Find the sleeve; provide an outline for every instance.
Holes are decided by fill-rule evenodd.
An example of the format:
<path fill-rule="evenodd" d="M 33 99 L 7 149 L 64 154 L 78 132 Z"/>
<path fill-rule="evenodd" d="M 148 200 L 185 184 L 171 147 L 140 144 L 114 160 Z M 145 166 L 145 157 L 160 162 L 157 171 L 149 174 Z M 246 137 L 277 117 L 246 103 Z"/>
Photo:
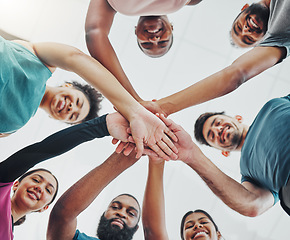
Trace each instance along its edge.
<path fill-rule="evenodd" d="M 242 183 L 246 181 L 258 186 L 262 186 L 259 184 L 254 180 L 249 177 L 245 176 L 242 176 L 241 180 L 241 184 Z M 273 206 L 274 205 L 280 200 L 279 197 L 279 193 L 278 193 L 274 191 L 269 189 L 269 190 L 272 194 L 274 198 L 274 202 Z"/>
<path fill-rule="evenodd" d="M 80 124 L 67 128 L 56 133 L 46 138 L 42 141 L 31 145 L 24 148 L 15 153 L 4 161 L 0 163 L 0 182 L 11 182 L 19 177 L 29 169 L 35 165 L 43 161 L 54 157 L 62 154 L 70 150 L 80 144 L 97 138 L 101 138 L 109 135 L 106 123 L 107 114 L 102 116 Z"/>

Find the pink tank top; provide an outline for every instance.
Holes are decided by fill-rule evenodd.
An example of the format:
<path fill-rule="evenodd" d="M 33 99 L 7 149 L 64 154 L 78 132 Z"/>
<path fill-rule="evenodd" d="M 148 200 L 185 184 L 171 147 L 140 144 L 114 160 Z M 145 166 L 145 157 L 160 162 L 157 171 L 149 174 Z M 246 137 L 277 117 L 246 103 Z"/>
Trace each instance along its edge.
<path fill-rule="evenodd" d="M 125 15 L 138 16 L 161 15 L 169 14 L 178 10 L 184 6 L 186 5 L 186 3 L 190 0 L 107 0 L 108 2 L 114 10 L 120 13 Z"/>

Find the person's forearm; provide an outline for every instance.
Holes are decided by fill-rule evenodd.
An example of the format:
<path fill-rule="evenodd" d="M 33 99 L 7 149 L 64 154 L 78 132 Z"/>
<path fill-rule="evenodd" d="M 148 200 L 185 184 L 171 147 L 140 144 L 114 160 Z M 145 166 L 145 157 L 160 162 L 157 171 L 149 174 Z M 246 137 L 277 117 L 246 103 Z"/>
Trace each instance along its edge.
<path fill-rule="evenodd" d="M 0 182 L 9 182 L 13 181 L 24 173 L 36 164 L 64 153 L 68 151 L 78 145 L 84 142 L 89 141 L 95 138 L 100 138 L 109 135 L 106 124 L 106 115 L 93 119 L 89 121 L 67 128 L 56 133 L 46 138 L 40 142 L 31 145 L 20 150 L 14 154 L 4 161 L 0 163 Z"/>
<path fill-rule="evenodd" d="M 122 154 L 113 153 L 110 157 L 99 166 L 94 169 L 87 174 L 83 177 L 65 192 L 60 198 L 55 205 L 52 211 L 51 221 L 62 221 L 69 222 L 76 218 L 80 213 L 88 207 L 99 194 L 108 184 L 125 170 L 134 164 L 136 160 L 133 156 L 127 157 Z"/>
<path fill-rule="evenodd" d="M 99 61 L 103 66 L 111 72 L 125 89 L 139 102 L 142 100 L 134 89 L 132 85 L 126 75 L 111 44 L 109 40 L 108 35 L 102 31 L 97 29 L 93 29 L 86 33 L 86 41 L 88 49 L 92 57 Z"/>
<path fill-rule="evenodd" d="M 234 61 L 231 65 L 216 73 L 200 81 L 181 91 L 159 100 L 158 103 L 162 110 L 169 115 L 188 107 L 196 105 L 227 94 L 237 89 L 240 85 L 274 65 L 285 55 L 285 48 L 271 47 L 256 47 L 244 54 Z"/>
<path fill-rule="evenodd" d="M 256 216 L 260 214 L 269 208 L 268 202 L 265 202 L 265 206 L 263 206 L 264 202 L 254 193 L 249 191 L 245 187 L 228 176 L 218 169 L 210 160 L 205 157 L 202 153 L 196 154 L 191 156 L 193 157 L 186 163 L 194 170 L 195 170 L 213 192 L 216 195 L 227 205 L 234 210 L 245 216 Z"/>
<path fill-rule="evenodd" d="M 180 91 L 157 101 L 158 104 L 164 112 L 168 115 L 172 114 L 179 111 L 192 106 L 197 105 L 210 100 L 227 94 L 236 89 L 242 82 L 242 73 L 233 67 L 229 67 L 208 77 L 192 85 L 187 88 Z"/>
<path fill-rule="evenodd" d="M 143 204 L 142 225 L 143 223 L 144 234 L 145 240 L 157 239 L 162 240 L 167 240 L 168 238 L 166 229 L 165 216 L 165 206 L 163 184 L 163 177 L 164 161 L 161 163 L 152 163 L 152 160 L 149 160 L 149 165 L 147 182 L 144 197 Z M 152 218 L 152 213 L 154 213 L 154 218 Z"/>

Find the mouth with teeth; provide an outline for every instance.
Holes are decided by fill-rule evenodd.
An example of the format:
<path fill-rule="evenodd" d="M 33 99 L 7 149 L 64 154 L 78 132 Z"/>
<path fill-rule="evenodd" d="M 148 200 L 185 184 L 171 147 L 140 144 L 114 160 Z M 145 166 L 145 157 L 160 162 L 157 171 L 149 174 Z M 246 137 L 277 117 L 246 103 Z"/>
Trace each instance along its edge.
<path fill-rule="evenodd" d="M 248 16 L 247 19 L 247 25 L 251 31 L 251 32 L 255 32 L 259 33 L 263 31 L 262 30 L 260 26 L 257 24 L 259 24 L 257 20 L 257 19 L 254 18 L 250 16 Z"/>
<path fill-rule="evenodd" d="M 230 133 L 227 133 L 227 130 L 230 129 L 230 126 L 228 125 L 224 127 L 220 133 L 220 142 L 223 143 L 224 143 L 226 139 L 224 138 L 228 138 L 230 135 Z"/>
<path fill-rule="evenodd" d="M 56 108 L 58 113 L 60 113 L 66 108 L 67 104 L 67 97 L 62 98 L 64 99 L 59 100 L 59 102 L 57 104 Z"/>
<path fill-rule="evenodd" d="M 30 199 L 37 200 L 37 201 L 40 200 L 40 196 L 35 192 L 33 191 L 27 190 L 28 195 Z"/>
<path fill-rule="evenodd" d="M 197 231 L 199 232 L 195 232 L 191 238 L 192 239 L 198 239 L 200 237 L 205 237 L 209 234 L 205 231 Z"/>

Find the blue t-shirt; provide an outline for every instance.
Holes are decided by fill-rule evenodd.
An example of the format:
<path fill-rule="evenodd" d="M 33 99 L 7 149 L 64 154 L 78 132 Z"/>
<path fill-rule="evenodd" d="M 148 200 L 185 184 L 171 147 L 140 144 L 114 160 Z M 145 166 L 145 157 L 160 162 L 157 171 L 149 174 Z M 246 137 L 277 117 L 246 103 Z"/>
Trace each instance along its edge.
<path fill-rule="evenodd" d="M 256 117 L 253 123 L 250 127 L 246 136 L 241 152 L 240 166 L 242 178 L 242 182 L 247 181 L 251 182 L 257 185 L 268 189 L 272 192 L 275 199 L 275 204 L 279 200 L 278 193 L 281 188 L 286 185 L 290 175 L 290 95 L 282 98 L 276 98 L 271 100 L 265 104 Z"/>
<path fill-rule="evenodd" d="M 98 238 L 94 237 L 87 236 L 86 234 L 82 233 L 78 230 L 77 229 L 74 237 L 73 240 L 99 240 Z"/>
<path fill-rule="evenodd" d="M 8 41 L 1 37 L 0 38 L 0 133 L 10 133 L 15 131 L 25 125 L 32 116 L 36 113 L 45 92 L 46 82 L 51 76 L 51 72 L 34 54 L 24 47 L 14 42 Z"/>
<path fill-rule="evenodd" d="M 270 7 L 270 14 L 268 24 L 268 29 L 262 41 L 258 46 L 266 46 L 285 47 L 287 51 L 286 57 L 287 56 L 288 57 L 290 53 L 290 23 L 289 19 L 290 13 L 290 1 L 286 0 L 271 0 Z"/>

